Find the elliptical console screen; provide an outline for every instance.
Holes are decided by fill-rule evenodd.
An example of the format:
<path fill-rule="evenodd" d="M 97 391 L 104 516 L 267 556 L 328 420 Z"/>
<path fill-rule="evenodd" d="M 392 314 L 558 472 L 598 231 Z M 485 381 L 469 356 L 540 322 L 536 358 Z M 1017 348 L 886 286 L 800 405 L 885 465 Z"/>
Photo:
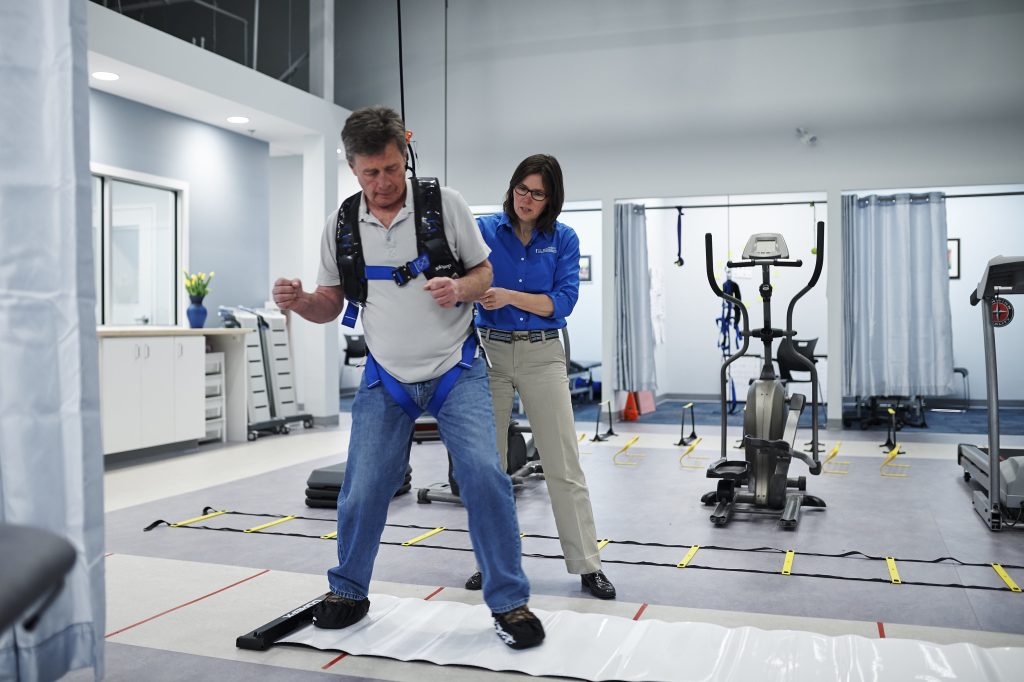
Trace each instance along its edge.
<path fill-rule="evenodd" d="M 788 248 L 781 234 L 775 233 L 759 233 L 751 236 L 745 245 L 742 256 L 745 259 L 783 259 L 788 258 Z"/>

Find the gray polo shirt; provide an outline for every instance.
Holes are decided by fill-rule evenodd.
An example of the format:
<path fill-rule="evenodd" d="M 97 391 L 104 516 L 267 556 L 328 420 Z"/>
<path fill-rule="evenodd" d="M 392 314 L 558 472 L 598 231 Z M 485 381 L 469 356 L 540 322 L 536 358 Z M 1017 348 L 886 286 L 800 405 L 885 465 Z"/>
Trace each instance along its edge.
<path fill-rule="evenodd" d="M 417 383 L 438 377 L 456 365 L 460 358 L 462 345 L 471 330 L 473 306 L 467 303 L 448 309 L 440 307 L 423 287 L 428 279 L 420 275 L 401 288 L 391 280 L 369 280 L 366 305 L 360 313 L 368 349 L 383 368 L 403 383 Z M 411 181 L 407 180 L 406 203 L 394 219 L 390 228 L 386 228 L 367 209 L 364 196 L 360 200 L 359 223 L 364 259 L 367 265 L 398 267 L 418 257 Z M 446 238 L 452 253 L 468 270 L 486 260 L 490 251 L 483 239 L 468 205 L 457 191 L 442 186 L 441 193 Z M 336 262 L 336 232 L 337 214 L 335 210 L 327 220 L 323 233 L 317 285 L 336 286 L 341 284 Z"/>

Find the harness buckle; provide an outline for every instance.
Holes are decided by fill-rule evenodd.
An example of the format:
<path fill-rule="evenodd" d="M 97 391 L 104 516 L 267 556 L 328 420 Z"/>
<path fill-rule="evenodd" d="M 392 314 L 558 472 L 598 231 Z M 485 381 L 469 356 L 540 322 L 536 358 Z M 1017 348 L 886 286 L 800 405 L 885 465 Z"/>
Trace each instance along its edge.
<path fill-rule="evenodd" d="M 391 274 L 392 278 L 399 287 L 403 286 L 415 277 L 408 263 L 407 264 L 394 268 Z"/>

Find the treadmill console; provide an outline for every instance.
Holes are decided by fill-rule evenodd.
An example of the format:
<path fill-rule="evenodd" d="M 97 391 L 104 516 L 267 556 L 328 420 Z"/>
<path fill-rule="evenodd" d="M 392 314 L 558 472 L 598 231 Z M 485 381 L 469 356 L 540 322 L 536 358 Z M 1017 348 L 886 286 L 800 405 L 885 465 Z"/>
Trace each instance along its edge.
<path fill-rule="evenodd" d="M 788 259 L 789 255 L 786 243 L 782 235 L 778 233 L 756 233 L 749 238 L 742 252 L 742 258 L 746 260 L 779 259 Z"/>

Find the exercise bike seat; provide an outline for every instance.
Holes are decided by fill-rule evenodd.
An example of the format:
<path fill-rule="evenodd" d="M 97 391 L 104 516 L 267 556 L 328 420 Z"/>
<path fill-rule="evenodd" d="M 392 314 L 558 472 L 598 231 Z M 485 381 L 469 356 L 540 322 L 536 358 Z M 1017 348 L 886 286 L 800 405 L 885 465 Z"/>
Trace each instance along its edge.
<path fill-rule="evenodd" d="M 749 463 L 744 460 L 734 460 L 720 459 L 708 466 L 707 477 L 712 478 L 720 478 L 737 482 L 741 482 L 745 480 L 749 474 Z"/>

